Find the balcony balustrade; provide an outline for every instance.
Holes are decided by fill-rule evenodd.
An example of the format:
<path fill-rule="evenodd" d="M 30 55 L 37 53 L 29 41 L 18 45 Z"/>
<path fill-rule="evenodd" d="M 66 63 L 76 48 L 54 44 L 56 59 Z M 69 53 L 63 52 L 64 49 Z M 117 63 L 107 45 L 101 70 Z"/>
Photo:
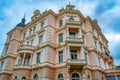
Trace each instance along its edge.
<path fill-rule="evenodd" d="M 23 52 L 33 53 L 34 49 L 35 50 L 34 46 L 26 45 L 22 45 L 18 48 L 18 52 L 25 53 Z"/>
<path fill-rule="evenodd" d="M 86 60 L 84 59 L 68 59 L 67 62 L 68 66 L 69 65 L 81 66 L 79 65 L 83 66 L 86 65 Z"/>
<path fill-rule="evenodd" d="M 83 43 L 83 38 L 73 38 L 67 37 L 66 42 L 71 43 Z"/>
<path fill-rule="evenodd" d="M 31 65 L 25 64 L 18 64 L 16 65 L 15 65 L 14 69 L 30 69 L 31 67 Z"/>
<path fill-rule="evenodd" d="M 66 24 L 78 25 L 81 25 L 81 22 L 79 21 L 70 20 L 66 20 Z"/>

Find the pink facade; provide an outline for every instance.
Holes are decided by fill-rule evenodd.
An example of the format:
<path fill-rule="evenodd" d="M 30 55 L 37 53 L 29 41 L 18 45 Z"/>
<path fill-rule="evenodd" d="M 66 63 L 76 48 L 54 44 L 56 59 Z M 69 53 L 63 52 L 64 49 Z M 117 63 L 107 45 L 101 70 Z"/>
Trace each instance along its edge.
<path fill-rule="evenodd" d="M 72 5 L 67 5 L 65 10 L 63 8 L 58 12 L 60 13 L 55 13 L 54 11 L 50 10 L 46 11 L 41 14 L 38 9 L 35 11 L 33 16 L 31 18 L 31 22 L 25 25 L 25 23 L 24 25 L 25 19 L 23 18 L 21 22 L 13 29 L 6 35 L 8 35 L 0 60 L 0 79 L 3 80 L 57 80 L 107 80 L 107 77 L 116 74 L 116 80 L 117 80 L 117 76 L 120 75 L 120 72 L 118 67 L 118 72 L 116 71 L 115 70 L 116 69 L 113 62 L 113 58 L 110 54 L 108 47 L 108 42 L 102 33 L 100 28 L 96 20 L 91 20 L 91 18 L 89 17 L 84 17 L 81 13 L 80 11 L 73 9 L 76 7 Z M 113 70 L 114 68 L 114 73 L 113 74 Z"/>

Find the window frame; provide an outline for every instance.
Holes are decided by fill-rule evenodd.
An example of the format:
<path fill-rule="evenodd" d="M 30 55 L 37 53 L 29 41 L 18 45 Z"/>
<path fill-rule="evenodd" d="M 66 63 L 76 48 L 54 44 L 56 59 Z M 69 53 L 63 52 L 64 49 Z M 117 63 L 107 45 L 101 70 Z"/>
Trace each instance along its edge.
<path fill-rule="evenodd" d="M 42 45 L 43 41 L 43 35 L 40 35 L 39 38 L 39 45 Z"/>
<path fill-rule="evenodd" d="M 73 60 L 74 60 L 78 59 L 77 50 L 70 50 L 71 58 Z"/>
<path fill-rule="evenodd" d="M 60 33 L 59 36 L 59 43 L 62 43 L 63 41 L 63 33 Z"/>
<path fill-rule="evenodd" d="M 58 60 L 59 58 L 58 62 L 61 63 L 63 62 L 63 51 L 59 51 L 59 53 L 58 58 L 59 56 Z"/>

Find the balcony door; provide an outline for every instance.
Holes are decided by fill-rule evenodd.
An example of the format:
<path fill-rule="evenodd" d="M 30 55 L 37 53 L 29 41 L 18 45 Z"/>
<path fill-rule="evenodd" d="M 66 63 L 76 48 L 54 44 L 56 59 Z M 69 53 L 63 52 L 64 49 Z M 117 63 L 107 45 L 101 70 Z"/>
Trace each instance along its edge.
<path fill-rule="evenodd" d="M 75 60 L 76 58 L 77 60 L 77 50 L 70 50 L 71 55 L 71 59 Z"/>
<path fill-rule="evenodd" d="M 70 34 L 70 38 L 73 39 L 77 38 L 76 37 L 76 33 L 74 32 L 72 32 L 68 33 Z"/>

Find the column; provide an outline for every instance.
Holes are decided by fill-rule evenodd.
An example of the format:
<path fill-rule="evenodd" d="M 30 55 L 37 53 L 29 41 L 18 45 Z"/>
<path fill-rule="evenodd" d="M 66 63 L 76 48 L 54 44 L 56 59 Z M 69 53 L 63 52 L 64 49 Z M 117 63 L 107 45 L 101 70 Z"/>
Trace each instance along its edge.
<path fill-rule="evenodd" d="M 23 60 L 22 59 L 22 64 L 24 64 L 26 53 L 24 53 Z"/>
<path fill-rule="evenodd" d="M 68 53 L 67 51 L 68 55 L 68 59 L 72 59 L 70 57 L 70 46 L 68 46 L 67 49 Z"/>
<path fill-rule="evenodd" d="M 67 80 L 71 80 L 70 77 L 71 79 L 70 72 L 70 66 L 67 66 L 68 69 L 67 74 Z M 66 79 L 65 78 L 65 80 L 66 80 Z"/>
<path fill-rule="evenodd" d="M 67 26 L 67 32 L 66 30 L 67 34 L 66 36 L 69 37 L 69 28 Z"/>
<path fill-rule="evenodd" d="M 17 65 L 20 57 L 20 54 L 18 54 L 16 60 L 15 64 Z"/>
<path fill-rule="evenodd" d="M 32 63 L 32 55 L 31 53 L 30 60 L 30 66 Z"/>
<path fill-rule="evenodd" d="M 82 71 L 82 80 L 86 80 L 85 72 L 85 68 L 83 66 Z"/>
<path fill-rule="evenodd" d="M 80 26 L 79 31 L 79 38 L 82 38 L 82 34 L 81 27 L 83 26 Z"/>
<path fill-rule="evenodd" d="M 81 59 L 85 59 L 85 56 L 84 49 L 85 48 L 81 47 Z"/>

